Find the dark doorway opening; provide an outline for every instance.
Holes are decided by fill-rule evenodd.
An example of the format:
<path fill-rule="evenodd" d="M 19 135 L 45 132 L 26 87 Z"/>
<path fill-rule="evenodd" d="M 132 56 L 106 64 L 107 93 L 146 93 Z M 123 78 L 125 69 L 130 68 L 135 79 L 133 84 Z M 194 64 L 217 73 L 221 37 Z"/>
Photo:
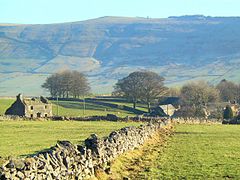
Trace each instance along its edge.
<path fill-rule="evenodd" d="M 39 118 L 41 117 L 41 113 L 38 112 L 37 115 L 38 119 Z"/>

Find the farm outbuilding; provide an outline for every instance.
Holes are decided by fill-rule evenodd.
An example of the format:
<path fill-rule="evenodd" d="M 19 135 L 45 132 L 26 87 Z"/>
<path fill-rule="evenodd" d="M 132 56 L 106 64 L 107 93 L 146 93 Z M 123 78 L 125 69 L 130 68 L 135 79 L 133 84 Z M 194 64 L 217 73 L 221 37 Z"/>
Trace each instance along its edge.
<path fill-rule="evenodd" d="M 172 117 L 177 110 L 172 104 L 168 104 L 164 105 L 160 105 L 158 106 L 153 109 L 151 114 L 155 116 L 168 117 Z"/>
<path fill-rule="evenodd" d="M 180 98 L 178 97 L 163 97 L 159 102 L 151 111 L 151 115 L 155 116 L 168 117 L 173 117 L 176 111 L 177 112 L 180 108 Z"/>

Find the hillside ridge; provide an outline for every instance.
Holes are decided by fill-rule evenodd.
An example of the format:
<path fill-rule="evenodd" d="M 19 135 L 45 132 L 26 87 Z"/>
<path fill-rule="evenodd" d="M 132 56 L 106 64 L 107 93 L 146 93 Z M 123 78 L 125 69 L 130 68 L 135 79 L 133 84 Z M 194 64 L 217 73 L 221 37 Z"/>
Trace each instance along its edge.
<path fill-rule="evenodd" d="M 0 95 L 14 95 L 19 91 L 31 95 L 46 94 L 40 87 L 48 75 L 66 69 L 71 69 L 82 71 L 87 74 L 93 87 L 93 92 L 98 93 L 106 93 L 111 92 L 112 86 L 116 80 L 125 76 L 134 70 L 147 69 L 154 71 L 165 77 L 167 85 L 174 86 L 193 80 L 204 79 L 214 84 L 224 78 L 240 82 L 239 70 L 240 55 L 239 51 L 240 43 L 240 17 L 214 17 L 198 15 L 172 17 L 166 18 L 128 17 L 116 17 L 108 16 L 82 21 L 51 24 L 43 24 L 25 25 L 13 24 L 9 25 L 3 24 L 0 25 L 0 79 L 1 85 Z"/>

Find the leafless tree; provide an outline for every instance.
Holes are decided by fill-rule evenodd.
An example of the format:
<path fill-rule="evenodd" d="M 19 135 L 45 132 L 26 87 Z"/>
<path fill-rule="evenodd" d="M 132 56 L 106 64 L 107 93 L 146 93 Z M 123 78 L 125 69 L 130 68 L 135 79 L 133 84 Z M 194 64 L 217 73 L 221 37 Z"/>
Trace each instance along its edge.
<path fill-rule="evenodd" d="M 138 100 L 140 100 L 146 103 L 147 103 L 149 113 L 150 111 L 150 105 L 151 101 L 160 97 L 166 93 L 166 87 L 164 87 L 164 78 L 160 76 L 156 73 L 148 71 L 138 71 L 131 73 L 126 77 L 118 81 L 115 86 L 115 93 L 122 94 L 127 98 L 131 100 L 133 104 L 133 107 L 136 108 L 136 104 Z"/>
<path fill-rule="evenodd" d="M 224 80 L 221 81 L 216 87 L 220 92 L 220 94 L 221 100 L 226 102 L 228 101 L 232 101 L 236 100 L 239 101 L 240 99 L 240 85 L 238 85 L 230 81 L 228 81 L 224 79 Z"/>
<path fill-rule="evenodd" d="M 184 104 L 186 104 L 192 106 L 204 106 L 208 103 L 213 102 L 215 102 L 219 100 L 219 91 L 215 88 L 212 86 L 211 86 L 204 81 L 199 81 L 195 82 L 189 83 L 183 86 L 181 90 L 181 98 Z"/>
<path fill-rule="evenodd" d="M 56 73 L 47 78 L 45 82 L 42 86 L 43 88 L 47 89 L 50 93 L 52 97 L 57 97 L 55 96 L 66 98 L 64 97 L 68 98 L 71 96 L 76 98 L 77 97 L 83 96 L 89 93 L 90 89 L 90 87 L 87 81 L 87 78 L 82 73 L 75 71 L 64 71 L 62 72 Z"/>

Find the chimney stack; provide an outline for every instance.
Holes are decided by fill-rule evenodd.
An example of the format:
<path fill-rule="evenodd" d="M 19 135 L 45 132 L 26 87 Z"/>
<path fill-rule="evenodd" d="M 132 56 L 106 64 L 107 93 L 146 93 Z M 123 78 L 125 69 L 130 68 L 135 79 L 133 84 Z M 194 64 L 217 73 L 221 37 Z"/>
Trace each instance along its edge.
<path fill-rule="evenodd" d="M 16 99 L 22 101 L 23 100 L 23 96 L 20 92 L 16 97 L 18 98 Z"/>

